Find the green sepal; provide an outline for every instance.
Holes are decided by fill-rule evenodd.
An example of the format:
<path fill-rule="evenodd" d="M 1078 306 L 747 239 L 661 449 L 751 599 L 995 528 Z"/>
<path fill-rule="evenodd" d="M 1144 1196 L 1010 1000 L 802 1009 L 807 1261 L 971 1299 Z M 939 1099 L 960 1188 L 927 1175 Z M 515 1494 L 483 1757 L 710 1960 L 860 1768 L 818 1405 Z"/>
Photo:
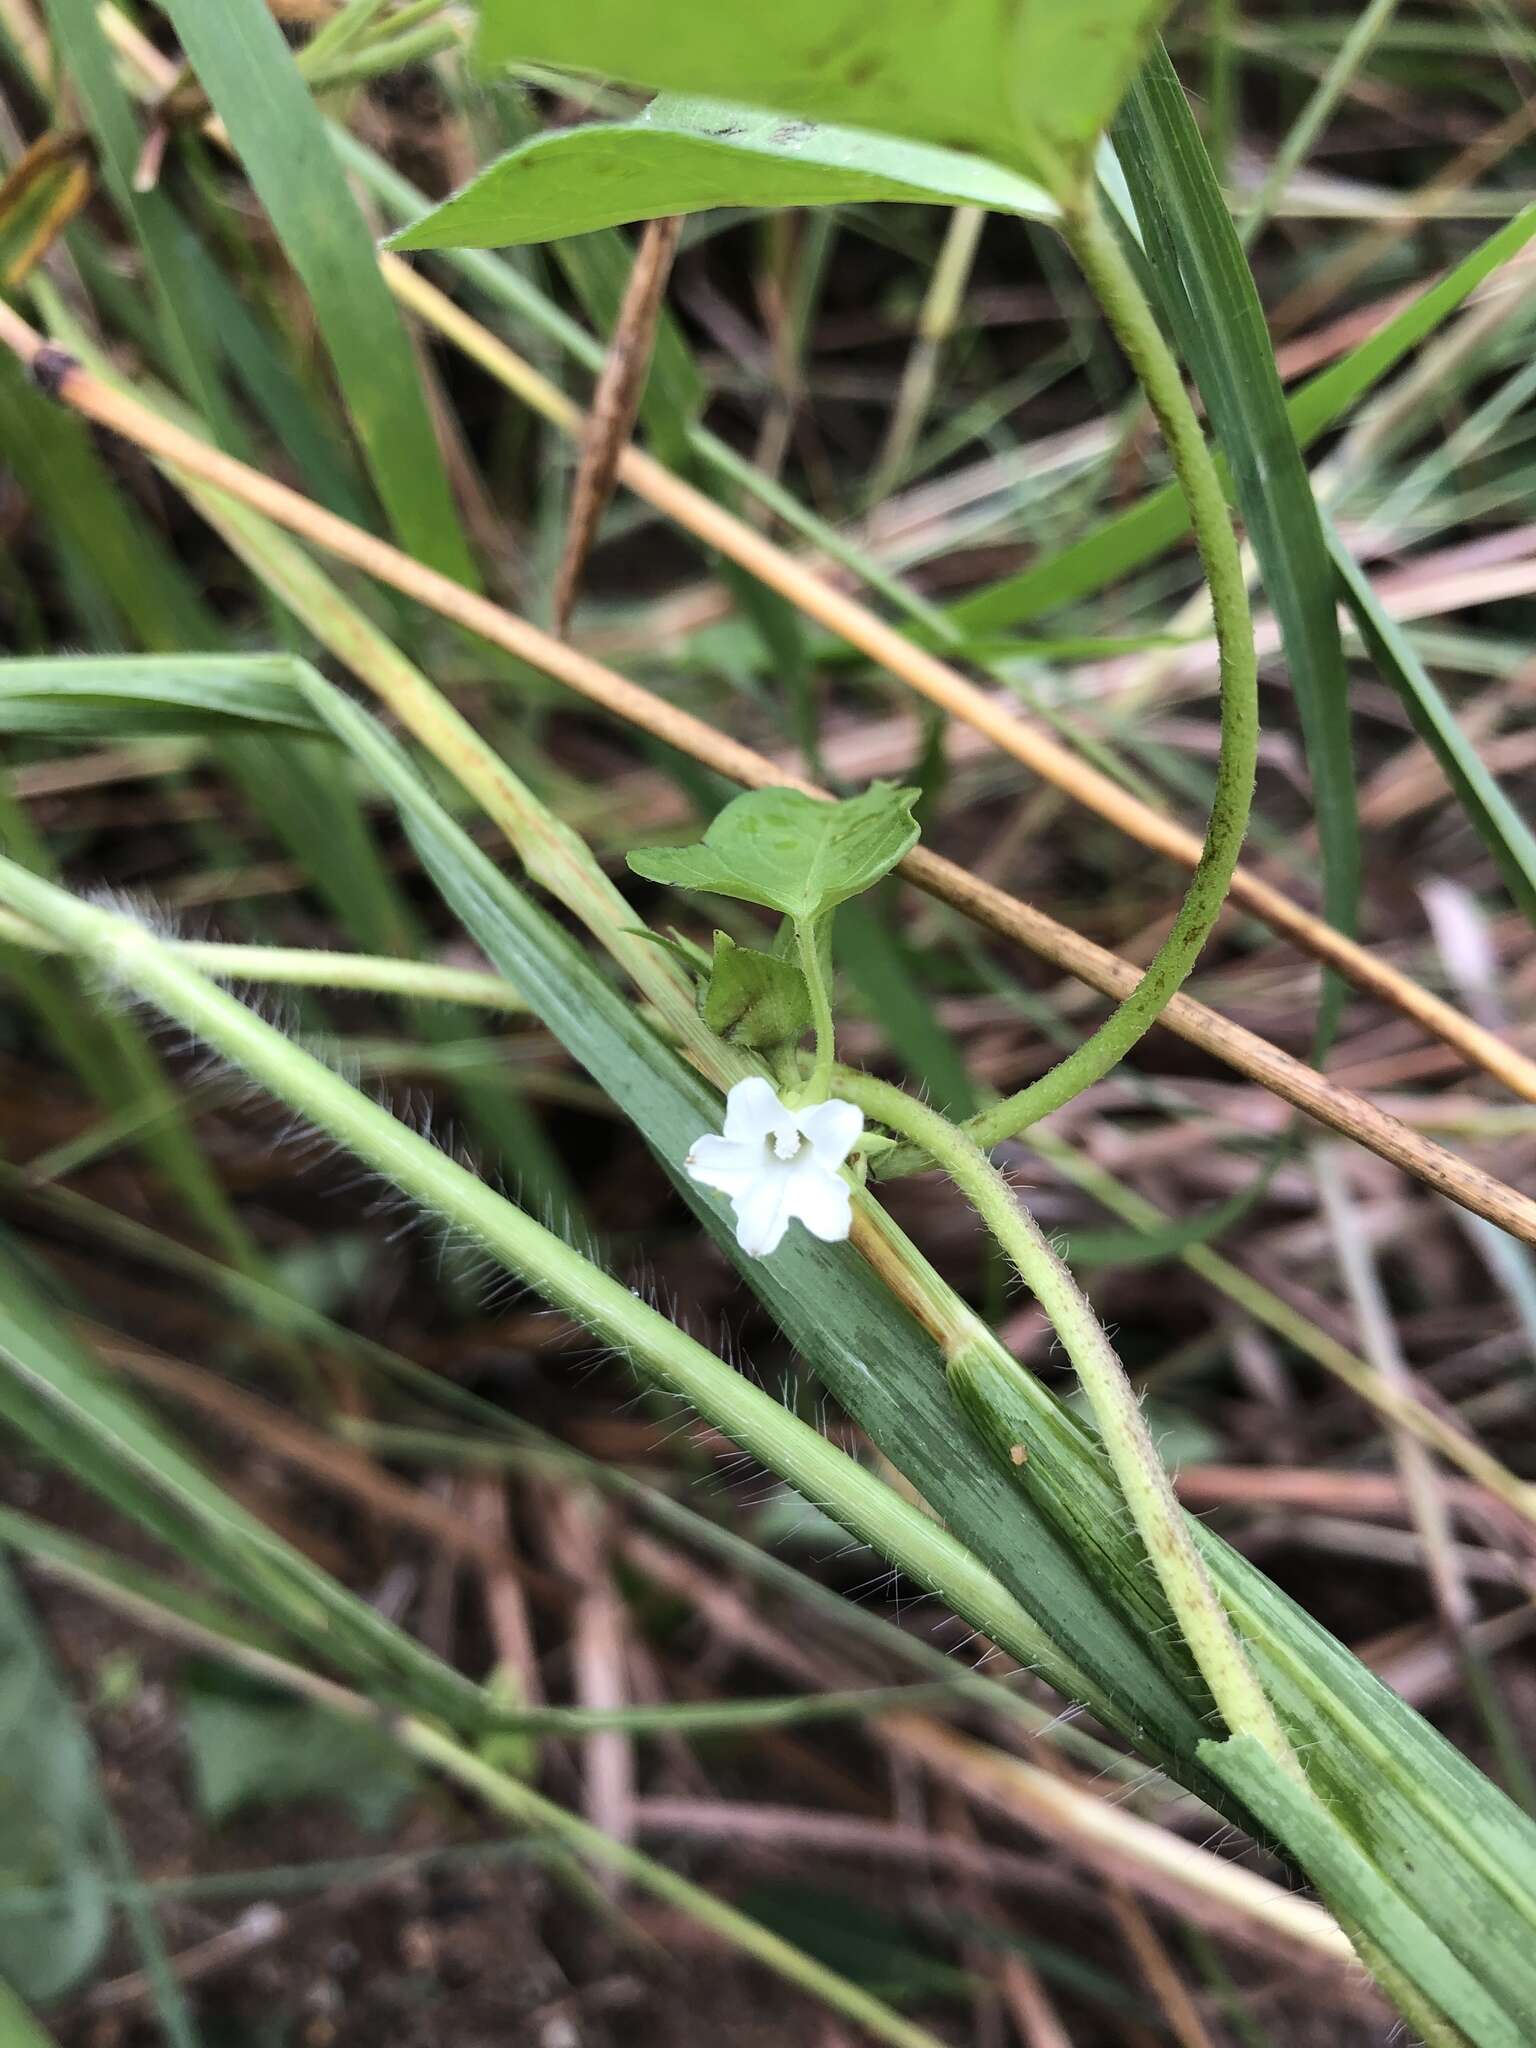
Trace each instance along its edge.
<path fill-rule="evenodd" d="M 716 930 L 711 972 L 699 1006 L 704 1021 L 717 1035 L 751 1050 L 766 1052 L 796 1045 L 812 1027 L 812 1011 L 804 974 L 795 963 L 736 943 L 724 931 Z"/>

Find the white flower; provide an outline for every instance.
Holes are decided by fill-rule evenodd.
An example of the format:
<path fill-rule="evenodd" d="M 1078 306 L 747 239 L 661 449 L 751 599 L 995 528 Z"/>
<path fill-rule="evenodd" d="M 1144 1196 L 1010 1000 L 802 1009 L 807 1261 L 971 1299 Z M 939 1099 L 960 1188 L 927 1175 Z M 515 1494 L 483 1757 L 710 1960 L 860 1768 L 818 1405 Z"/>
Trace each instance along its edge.
<path fill-rule="evenodd" d="M 850 1188 L 839 1171 L 863 1131 L 863 1112 L 849 1102 L 831 1099 L 800 1109 L 787 1108 L 766 1079 L 754 1076 L 737 1083 L 727 1095 L 723 1137 L 708 1133 L 696 1140 L 684 1164 L 692 1180 L 729 1195 L 736 1216 L 738 1244 L 751 1256 L 765 1257 L 779 1246 L 792 1219 L 798 1218 L 814 1236 L 829 1243 L 847 1239 L 851 1225 Z"/>

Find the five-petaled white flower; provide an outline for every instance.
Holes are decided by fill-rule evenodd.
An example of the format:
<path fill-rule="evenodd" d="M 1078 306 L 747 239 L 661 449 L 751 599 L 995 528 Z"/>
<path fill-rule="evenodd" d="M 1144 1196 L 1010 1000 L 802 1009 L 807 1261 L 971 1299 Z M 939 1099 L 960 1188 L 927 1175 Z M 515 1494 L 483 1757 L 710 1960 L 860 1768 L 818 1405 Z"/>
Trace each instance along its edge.
<path fill-rule="evenodd" d="M 735 1213 L 738 1243 L 750 1256 L 765 1257 L 779 1246 L 792 1219 L 798 1218 L 813 1235 L 828 1243 L 847 1239 L 851 1225 L 850 1188 L 839 1171 L 863 1131 L 863 1112 L 846 1101 L 831 1099 L 800 1109 L 787 1108 L 764 1077 L 750 1077 L 734 1085 L 727 1095 L 723 1137 L 708 1133 L 696 1140 L 684 1164 L 692 1180 L 729 1195 Z"/>

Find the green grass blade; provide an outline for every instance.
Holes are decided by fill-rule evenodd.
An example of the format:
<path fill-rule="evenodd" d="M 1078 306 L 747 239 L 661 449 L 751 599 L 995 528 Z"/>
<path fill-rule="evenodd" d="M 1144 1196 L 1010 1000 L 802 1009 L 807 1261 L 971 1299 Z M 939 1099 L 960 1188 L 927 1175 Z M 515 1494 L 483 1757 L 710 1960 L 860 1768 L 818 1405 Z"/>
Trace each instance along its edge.
<path fill-rule="evenodd" d="M 366 224 L 341 174 L 322 121 L 265 0 L 168 0 L 167 10 L 189 61 L 229 130 L 232 141 L 289 258 L 307 288 L 346 403 L 393 531 L 407 551 L 468 583 L 475 575 L 448 484 L 408 337 L 381 278 Z"/>
<path fill-rule="evenodd" d="M 42 658 L 0 663 L 0 729 L 106 740 L 142 734 L 212 730 L 226 736 L 224 758 L 358 944 L 371 952 L 411 957 L 420 950 L 416 926 L 373 842 L 360 806 L 340 774 L 332 751 L 287 739 L 278 747 L 263 739 L 262 730 L 319 737 L 328 733 L 298 683 L 306 665 L 291 655 Z M 478 1136 L 491 1141 L 506 1173 L 516 1173 L 532 1199 L 552 1203 L 579 1220 L 579 1197 L 533 1114 L 516 1096 L 461 1075 L 455 1084 Z M 413 1029 L 429 1043 L 453 1043 L 463 1032 L 455 1011 L 433 1003 L 409 1007 Z M 23 963 L 35 983 L 39 963 Z"/>
<path fill-rule="evenodd" d="M 1519 1917 L 1536 1894 L 1528 1880 L 1536 1832 L 1492 1787 L 1241 1559 L 1201 1537 L 1249 1641 L 1332 1801 L 1369 1827 L 1373 1854 L 1398 1889 L 1416 1902 L 1428 1887 L 1435 1923 L 1464 1961 L 1473 1941 L 1490 1991 L 1514 2011 L 1528 2009 L 1536 1954 Z M 713 1120 L 710 1098 L 699 1088 L 690 1099 L 687 1074 L 557 929 L 537 914 L 441 815 L 393 748 L 360 712 L 316 679 L 313 700 L 347 743 L 355 743 L 405 810 L 428 865 L 489 952 L 527 948 L 518 984 L 562 1022 L 589 1065 L 617 1066 L 615 1093 L 633 1104 L 638 1089 L 654 1108 L 639 1119 L 666 1160 Z M 1098 1551 L 1118 1540 L 1114 1493 L 1081 1431 L 1046 1392 L 999 1355 L 1029 1411 L 1028 1425 L 1008 1440 L 1031 1445 L 1025 1467 L 999 1462 L 997 1470 L 1016 1491 L 1013 1510 L 996 1517 L 987 1541 L 1009 1543 L 1037 1605 L 1055 1622 L 1050 1548 L 1036 1538 L 1052 1528 L 1069 1556 L 1089 1533 Z M 889 1356 L 879 1341 L 880 1316 L 892 1308 L 882 1289 L 852 1268 L 795 1273 L 782 1258 L 753 1275 L 787 1325 L 811 1324 L 799 1341 L 805 1355 L 825 1365 L 829 1335 L 850 1347 L 848 1387 L 915 1361 L 932 1376 L 937 1363 L 909 1326 L 898 1322 L 905 1342 Z M 943 1445 L 925 1492 L 953 1527 L 948 1504 L 986 1461 L 955 1470 L 954 1435 L 939 1435 L 939 1416 L 921 1418 L 930 1439 Z M 283 1093 L 271 1030 L 241 1011 L 240 1060 Z M 473 1190 L 476 1213 L 496 1199 L 406 1132 L 391 1139 L 417 1166 L 430 1154 L 434 1187 Z M 134 946 L 135 974 L 152 989 L 196 983 L 145 963 L 165 950 L 141 938 Z M 1118 1633 L 1116 1609 L 1095 1585 L 1096 1659 L 1111 1655 Z M 68 902 L 11 871 L 5 886 L 23 910 Z M 1137 1740 L 1155 1746 L 1160 1726 L 1156 1696 L 1137 1683 Z M 326 1075 L 326 1103 L 338 1094 L 374 1132 L 390 1120 Z M 1124 1719 L 1128 1685 L 1141 1675 L 1113 1654 L 1112 1717 Z M 1153 1633 L 1147 1647 L 1165 1666 L 1173 1698 L 1183 1697 L 1175 1646 Z M 197 1002 L 225 1021 L 240 1010 L 205 983 Z M 890 1377 L 898 1411 L 921 1387 L 909 1374 Z M 799 1284 L 801 1302 L 775 1299 L 776 1267 L 785 1286 Z M 319 1113 L 319 1079 L 294 1098 Z M 1120 1584 L 1135 1584 L 1145 1571 L 1130 1560 Z M 233 1048 L 232 1025 L 219 1024 L 215 1042 Z M 584 1044 L 570 1014 L 577 1004 L 589 1031 Z M 75 906 L 94 931 L 103 914 Z M 177 1000 L 174 1013 L 191 1023 L 193 1011 Z M 845 1332 L 835 1320 L 853 1308 Z M 590 1030 L 594 1008 L 605 1030 Z"/>
<path fill-rule="evenodd" d="M 225 1636 L 232 1642 L 276 1649 L 282 1640 L 276 1632 L 254 1626 L 228 1606 L 161 1573 L 19 1510 L 0 1507 L 0 1544 L 75 1583 L 105 1582 L 127 1603 L 142 1602 L 189 1624 L 193 1628 Z"/>
<path fill-rule="evenodd" d="M 155 1905 L 136 1875 L 123 1832 L 110 1807 L 103 1808 L 107 1864 L 131 1935 L 137 1947 L 149 1995 L 167 2048 L 200 2048 L 185 1990 L 172 1965 Z"/>
<path fill-rule="evenodd" d="M 1506 2015 L 1536 2011 L 1536 1825 L 1493 1784 L 1262 1573 L 1194 1516 L 1189 1525 L 1263 1684 L 1297 1749 L 1314 1790 L 1368 1852 L 1383 1882 L 1485 1984 Z M 1145 1558 L 1121 1511 L 1118 1493 L 1101 1460 L 1080 1458 L 1081 1428 L 1034 1378 L 1006 1359 L 958 1360 L 949 1368 L 974 1425 L 1002 1463 L 1017 1442 L 1028 1446 L 1027 1461 L 1013 1470 L 1016 1484 L 1077 1543 L 1090 1545 L 1105 1558 L 1106 1583 L 1118 1582 L 1139 1609 L 1147 1600 Z M 1174 1656 L 1176 1639 L 1156 1630 L 1150 1638 Z M 1282 1836 L 1305 1861 L 1305 1840 Z"/>
<path fill-rule="evenodd" d="M 1116 133 L 1144 237 L 1154 287 L 1203 398 L 1282 634 L 1286 663 L 1303 728 L 1323 867 L 1323 908 L 1330 925 L 1350 935 L 1356 929 L 1360 880 L 1360 849 L 1346 675 L 1324 537 L 1309 478 L 1291 427 L 1257 289 L 1183 91 L 1165 51 L 1157 45 L 1126 100 Z M 1313 1057 L 1320 1060 L 1335 1032 L 1345 989 L 1339 977 L 1327 976 Z"/>
<path fill-rule="evenodd" d="M 118 210 L 139 238 L 151 286 L 159 337 L 185 398 L 199 407 L 225 445 L 243 453 L 220 377 L 221 349 L 205 295 L 199 291 L 188 256 L 187 235 L 164 188 L 138 192 L 134 176 L 142 138 L 129 97 L 120 83 L 94 0 L 46 0 L 59 56 L 82 102 L 108 186 Z"/>
<path fill-rule="evenodd" d="M 6 2048 L 58 2048 L 55 2037 L 43 2028 L 16 1993 L 0 1977 L 0 2037 L 6 2044 Z"/>
<path fill-rule="evenodd" d="M 375 1731 L 365 1703 L 280 1657 L 259 1651 L 253 1656 L 238 1633 L 194 1624 L 190 1639 L 240 1672 L 354 1722 L 367 1720 L 370 1737 L 395 1741 L 472 1791 L 496 1814 L 544 1833 L 561 1849 L 574 1849 L 598 1866 L 619 1870 L 630 1884 L 657 1895 L 722 1938 L 895 2048 L 942 2048 L 936 2036 L 901 2016 L 881 1998 L 657 1861 L 619 1842 L 446 1736 L 439 1725 L 398 1716 Z M 63 1554 L 56 1534 L 37 1522 L 0 1511 L 0 1541 L 43 1558 L 69 1583 L 175 1641 L 189 1639 L 176 1590 L 143 1574 L 130 1591 L 109 1557 L 94 1546 L 71 1543 Z M 217 1897 L 231 1889 L 271 1889 L 271 1872 L 151 1887 L 119 1883 L 114 1889 L 126 1903 L 148 1913 L 153 1895 Z M 344 1880 L 380 1868 L 368 1859 L 281 1871 L 282 1889 Z M 17 2033 L 14 2048 L 54 2048 L 40 2034 Z M 9 2024 L 15 2003 L 0 1982 L 0 2025 Z M 51 1901 L 47 1889 L 30 1889 L 23 1909 Z M 13 2048 L 13 2035 L 0 2033 L 6 2048 Z"/>
<path fill-rule="evenodd" d="M 1276 1834 L 1294 1843 L 1330 1904 L 1342 1919 L 1368 1933 L 1371 1945 L 1389 1960 L 1393 1993 L 1408 1985 L 1417 1993 L 1407 2006 L 1407 2016 L 1428 2042 L 1448 2048 L 1464 2039 L 1481 2048 L 1520 2048 L 1526 2037 L 1521 2022 L 1499 2007 L 1479 1981 L 1475 1968 L 1456 1956 L 1433 1926 L 1404 1906 L 1365 1853 L 1250 1736 L 1203 1744 L 1206 1761 L 1242 1791 Z"/>
<path fill-rule="evenodd" d="M 260 1265 L 259 1255 L 220 1182 L 188 1127 L 181 1106 L 136 1019 L 115 1008 L 93 1004 L 79 984 L 77 967 L 66 969 L 67 979 L 17 948 L 6 946 L 0 954 L 11 980 L 24 992 L 86 1088 L 125 1129 L 142 1130 L 141 1147 L 145 1156 L 176 1191 L 185 1211 L 234 1264 L 251 1273 Z M 53 865 L 25 810 L 0 779 L 0 848 L 36 873 L 50 874 Z"/>
<path fill-rule="evenodd" d="M 0 1246 L 0 1415 L 42 1454 L 67 1469 L 195 1566 L 223 1581 L 255 1614 L 302 1642 L 310 1655 L 377 1692 L 473 1727 L 487 1718 L 480 1692 L 339 1586 L 225 1494 L 133 1397 L 103 1376 L 7 1247 Z"/>
<path fill-rule="evenodd" d="M 311 494 L 324 506 L 356 524 L 368 525 L 371 515 L 369 490 L 342 422 L 320 402 L 324 391 L 304 376 L 293 341 L 275 330 L 274 307 L 263 310 L 247 301 L 201 244 L 194 242 L 188 254 L 193 286 L 205 304 L 225 354 L 229 379 L 238 385 Z"/>
<path fill-rule="evenodd" d="M 415 926 L 397 886 L 382 863 L 355 790 L 312 761 L 297 742 L 232 736 L 222 742 L 223 764 L 243 787 L 253 809 L 266 820 L 364 950 L 413 950 Z M 579 1217 L 582 1205 L 536 1116 L 514 1094 L 491 1088 L 466 1075 L 457 1082 L 475 1131 L 511 1163 L 529 1192 Z M 418 1033 L 433 1043 L 452 1039 L 459 1030 L 451 1014 L 435 1004 L 411 1013 Z M 113 372 L 72 323 L 63 329 L 76 352 L 95 361 L 109 378 Z M 255 572 L 270 585 L 273 568 L 257 559 Z M 170 678 L 185 679 L 178 661 L 163 671 Z M 146 704 L 157 695 L 152 682 L 142 694 Z M 233 715 L 239 690 L 227 702 Z M 162 399 L 163 408 L 174 415 L 176 408 Z"/>
<path fill-rule="evenodd" d="M 1309 1766 L 1331 1804 L 1350 1815 L 1350 1827 L 1369 1832 L 1372 1854 L 1392 1885 L 1412 1901 L 1428 1887 L 1434 1923 L 1464 1962 L 1472 1943 L 1490 1994 L 1512 2011 L 1527 2010 L 1536 1954 L 1522 1921 L 1536 1895 L 1528 1879 L 1536 1830 L 1467 1764 L 1244 1561 L 1203 1533 L 1200 1540 L 1279 1703 L 1305 1740 Z M 19 909 L 102 947 L 142 988 L 364 1154 L 468 1228 L 507 1206 L 291 1046 L 210 985 L 171 967 L 164 948 L 138 935 L 129 954 L 117 920 L 65 898 L 10 868 L 4 888 Z M 1018 1491 L 1001 1533 L 1069 1523 L 1068 1552 L 1089 1537 L 1100 1552 L 1122 1540 L 1113 1489 L 1081 1430 L 1043 1389 L 997 1353 L 1029 1418 L 1021 1432 L 1003 1415 L 1009 1442 L 1028 1441 L 1031 1453 L 1023 1468 L 1010 1459 L 996 1467 Z M 470 896 L 478 893 L 528 931 L 538 922 L 497 886 L 505 880 L 431 818 L 432 804 L 404 786 L 409 770 L 398 760 L 400 796 L 428 860 L 427 826 L 438 830 Z M 626 1049 L 650 1096 L 663 1100 L 684 1082 L 683 1072 L 620 1001 L 615 1026 L 635 1025 Z M 584 1312 L 605 1335 L 642 1321 L 649 1332 L 660 1320 L 630 1315 L 634 1300 L 621 1285 L 582 1280 Z M 534 997 L 540 975 L 580 986 L 580 955 L 558 955 L 564 935 L 554 928 L 519 980 Z M 802 1347 L 812 1357 L 850 1288 L 840 1272 L 810 1303 L 818 1324 Z M 885 1365 L 867 1310 L 852 1325 L 858 1372 L 867 1378 Z M 764 1401 L 736 1389 L 728 1428 L 749 1443 Z M 340 734 L 362 715 L 317 679 L 310 688 Z M 1032 1540 L 1027 1559 L 1037 1603 L 1049 1588 L 1049 1552 Z M 1180 1692 L 1177 1646 L 1153 1633 L 1148 1646 L 1166 1664 L 1176 1698 Z M 1115 1607 L 1096 1590 L 1101 1658 L 1116 1629 Z M 952 1436 L 945 1440 L 933 1502 L 945 1510 L 943 1471 L 955 1468 Z M 1008 1642 L 1013 1629 L 990 1594 L 988 1631 Z M 1158 1723 L 1138 1718 L 1137 1742 L 1155 1744 Z M 1054 1654 L 1031 1628 L 1035 1653 L 1052 1669 Z M 489 950 L 495 950 L 496 930 L 482 917 L 476 923 Z M 1119 1583 L 1130 1586 L 1146 1573 L 1131 1560 Z M 724 1412 L 713 1393 L 700 1404 L 717 1421 Z M 1125 1695 L 1111 1685 L 1116 1720 L 1125 1716 Z M 685 1105 L 679 1127 L 688 1132 L 697 1120 Z M 553 1292 L 568 1304 L 571 1290 L 561 1281 Z M 833 1498 L 811 1486 L 811 1497 L 830 1505 Z M 556 1242 L 539 1232 L 547 1256 Z M 1191 1775 L 1187 1750 L 1179 1774 Z"/>
<path fill-rule="evenodd" d="M 241 730 L 266 727 L 312 735 L 325 730 L 293 679 L 294 658 L 284 655 L 83 656 L 0 660 L 0 731 L 43 733 L 57 737 L 112 742 L 154 734 Z"/>
<path fill-rule="evenodd" d="M 974 1113 L 976 1104 L 962 1054 L 922 986 L 916 958 L 869 897 L 843 905 L 837 923 L 837 957 L 866 1008 L 894 1050 L 937 1107 L 953 1120 L 963 1120 Z"/>
<path fill-rule="evenodd" d="M 1395 689 L 1424 743 L 1430 748 L 1497 867 L 1516 906 L 1536 922 L 1536 841 L 1526 820 L 1484 764 L 1475 743 L 1467 738 L 1403 628 L 1388 614 L 1376 596 L 1369 580 L 1329 521 L 1326 534 L 1339 591 L 1382 677 Z"/>
<path fill-rule="evenodd" d="M 383 1457 L 516 1470 L 533 1469 L 568 1475 L 635 1506 L 664 1531 L 821 1617 L 841 1634 L 932 1679 L 958 1685 L 971 1700 L 1064 1748 L 1104 1776 L 1141 1777 L 1143 1766 L 979 1670 L 965 1671 L 928 1639 L 901 1629 L 875 1610 L 850 1602 L 829 1586 L 645 1478 L 568 1445 L 464 1387 L 331 1319 L 290 1294 L 238 1272 L 147 1226 L 69 1190 L 27 1188 L 28 1198 L 53 1218 L 234 1306 L 278 1339 L 300 1338 L 348 1358 L 380 1387 L 420 1402 L 436 1423 L 451 1415 L 456 1430 L 352 1421 L 342 1425 L 344 1437 Z M 68 1563 L 75 1540 L 15 1513 L 0 1512 L 0 1542 L 16 1525 L 24 1525 L 25 1547 Z M 113 1578 L 130 1591 L 140 1584 L 141 1568 L 114 1559 Z M 208 1620 L 201 1596 L 177 1592 L 191 1620 Z M 19 1192 L 23 1176 L 0 1162 L 0 1185 Z M 148 1589 L 162 1603 L 176 1605 L 162 1584 Z M 228 1631 L 229 1615 L 221 1609 L 211 1623 Z"/>
<path fill-rule="evenodd" d="M 419 1204 L 436 1224 L 463 1233 L 671 1394 L 681 1397 L 863 1542 L 894 1560 L 920 1583 L 1000 1639 L 1026 1645 L 1032 1658 L 1051 1648 L 1029 1616 L 975 1557 L 926 1513 L 640 1299 L 635 1292 L 518 1209 L 241 1003 L 177 959 L 149 932 L 120 915 L 87 904 L 12 863 L 2 863 L 0 890 L 10 905 L 77 949 L 200 1038 Z M 231 1535 L 225 1573 L 254 1561 L 284 1604 L 277 1618 L 288 1621 L 294 1593 L 321 1607 L 321 1628 L 310 1618 L 306 1636 L 325 1656 L 352 1655 L 394 1688 L 426 1688 L 433 1675 L 441 1710 L 483 1715 L 490 1701 L 247 1517 L 200 1477 L 161 1431 L 148 1458 L 141 1423 L 133 1443 L 96 1431 L 102 1462 L 138 1469 L 179 1512 L 202 1510 L 212 1533 Z M 14 1367 L 9 1382 L 0 1376 L 0 1396 L 20 1406 L 27 1431 L 58 1455 L 47 1424 L 93 1423 L 101 1384 L 85 1390 L 78 1371 L 60 1370 L 60 1334 L 32 1313 L 27 1345 L 4 1345 Z M 0 1331 L 8 1330 L 7 1305 L 0 1303 Z"/>
<path fill-rule="evenodd" d="M 79 564 L 102 589 L 141 642 L 152 647 L 216 644 L 220 636 L 217 624 L 184 570 L 163 547 L 157 534 L 130 514 L 81 422 L 38 392 L 9 351 L 0 353 L 0 450 L 59 553 Z"/>

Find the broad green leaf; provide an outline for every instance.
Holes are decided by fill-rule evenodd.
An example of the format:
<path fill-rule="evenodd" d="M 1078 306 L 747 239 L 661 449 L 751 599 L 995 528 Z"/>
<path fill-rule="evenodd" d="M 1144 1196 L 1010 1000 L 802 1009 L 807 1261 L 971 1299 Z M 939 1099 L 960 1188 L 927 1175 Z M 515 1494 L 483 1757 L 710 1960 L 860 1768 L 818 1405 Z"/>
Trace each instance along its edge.
<path fill-rule="evenodd" d="M 598 73 L 640 85 L 749 102 L 812 120 L 836 122 L 977 150 L 1024 170 L 1059 193 L 1081 176 L 1165 8 L 1164 0 L 1084 0 L 1067 10 L 1050 0 L 907 0 L 782 0 L 745 20 L 735 8 L 701 6 L 690 0 L 481 0 L 480 56 L 488 65 L 532 61 Z"/>
<path fill-rule="evenodd" d="M 1155 46 L 1129 94 L 1115 133 L 1143 234 L 1154 289 L 1204 399 L 1282 636 L 1286 665 L 1302 724 L 1323 868 L 1323 909 L 1331 926 L 1350 934 L 1356 927 L 1360 878 L 1360 851 L 1346 673 L 1321 522 L 1285 402 L 1258 292 L 1196 124 L 1165 49 Z M 1345 986 L 1336 974 L 1325 977 L 1312 1057 L 1321 1064 L 1336 1029 Z"/>
<path fill-rule="evenodd" d="M 346 1807 L 366 1830 L 387 1828 L 418 1780 L 406 1755 L 376 1725 L 240 1681 L 235 1675 L 199 1666 L 181 1690 L 182 1729 L 192 1766 L 193 1785 L 200 1809 L 216 1823 L 245 1808 L 326 1801 Z"/>
<path fill-rule="evenodd" d="M 810 1000 L 803 971 L 790 961 L 735 943 L 724 931 L 716 931 L 710 979 L 699 1006 L 705 1023 L 720 1036 L 733 1043 L 764 1052 L 796 1044 L 812 1027 Z"/>
<path fill-rule="evenodd" d="M 0 1975 L 26 1997 L 47 2003 L 84 1977 L 104 1945 L 108 1926 L 100 1792 L 90 1747 L 14 1575 L 0 1562 L 0 1875 L 4 1888 L 49 1892 L 49 1902 L 0 1917 Z"/>
<path fill-rule="evenodd" d="M 719 207 L 764 208 L 890 201 L 968 203 L 1045 220 L 1059 211 L 1046 191 L 979 157 L 863 131 L 816 124 L 721 101 L 662 95 L 635 122 L 589 125 L 538 135 L 485 168 L 468 185 L 391 241 L 392 248 L 485 247 L 548 240 L 622 223 Z"/>
<path fill-rule="evenodd" d="M 1536 921 L 1536 842 L 1529 825 L 1485 765 L 1474 742 L 1466 736 L 1404 630 L 1381 605 L 1367 577 L 1329 521 L 1326 532 L 1339 591 L 1380 672 L 1399 694 L 1420 736 L 1431 749 L 1498 868 L 1515 904 L 1531 919 Z"/>
<path fill-rule="evenodd" d="M 323 123 L 266 0 L 167 0 L 166 9 L 189 62 L 224 121 L 241 162 L 308 293 L 379 494 L 402 546 L 432 565 L 469 583 L 474 575 L 406 331 L 380 274 L 370 233 L 341 172 Z"/>
<path fill-rule="evenodd" d="M 1102 588 L 1161 553 L 1188 530 L 1188 514 L 1175 482 L 1153 491 L 1069 545 L 1032 563 L 1027 569 L 976 592 L 949 608 L 951 625 L 967 633 L 994 633 L 1027 621 Z M 1489 276 L 1516 256 L 1536 234 L 1536 206 L 1528 206 L 1392 317 L 1354 351 L 1309 380 L 1287 400 L 1287 410 L 1298 447 L 1305 450 L 1445 321 Z"/>
<path fill-rule="evenodd" d="M 892 869 L 917 842 L 918 829 L 910 813 L 919 791 L 878 782 L 856 798 L 830 804 L 782 787 L 746 792 L 727 805 L 710 825 L 702 842 L 690 847 L 642 851 L 629 855 L 629 867 L 649 880 L 756 903 L 805 923 L 858 894 Z"/>

